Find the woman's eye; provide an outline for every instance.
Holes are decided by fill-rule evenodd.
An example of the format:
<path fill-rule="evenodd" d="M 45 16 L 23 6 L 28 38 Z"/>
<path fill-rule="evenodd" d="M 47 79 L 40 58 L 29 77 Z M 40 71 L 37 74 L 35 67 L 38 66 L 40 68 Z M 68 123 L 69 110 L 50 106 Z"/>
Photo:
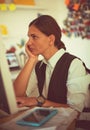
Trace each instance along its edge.
<path fill-rule="evenodd" d="M 33 39 L 38 38 L 35 36 L 33 36 Z"/>
<path fill-rule="evenodd" d="M 34 39 L 38 39 L 39 38 L 35 35 L 32 35 L 33 40 Z"/>

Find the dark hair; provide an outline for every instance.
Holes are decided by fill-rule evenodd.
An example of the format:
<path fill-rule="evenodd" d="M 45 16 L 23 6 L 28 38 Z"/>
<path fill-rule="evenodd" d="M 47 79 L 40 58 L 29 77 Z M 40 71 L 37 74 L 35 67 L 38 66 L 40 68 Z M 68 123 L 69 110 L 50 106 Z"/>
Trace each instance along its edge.
<path fill-rule="evenodd" d="M 54 42 L 55 46 L 59 49 L 62 48 L 66 49 L 65 45 L 64 44 L 61 40 L 61 30 L 59 26 L 54 18 L 48 15 L 42 15 L 32 21 L 29 25 L 29 28 L 32 24 L 33 25 L 37 28 L 43 33 L 48 36 L 52 34 L 55 36 L 55 44 Z"/>

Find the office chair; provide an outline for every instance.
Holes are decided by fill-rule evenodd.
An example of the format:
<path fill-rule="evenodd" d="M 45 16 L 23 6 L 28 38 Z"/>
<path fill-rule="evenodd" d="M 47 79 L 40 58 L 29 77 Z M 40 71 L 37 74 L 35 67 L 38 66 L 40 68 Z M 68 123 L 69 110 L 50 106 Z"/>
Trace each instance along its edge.
<path fill-rule="evenodd" d="M 79 130 L 77 128 L 81 128 L 83 130 L 90 130 L 90 105 L 88 108 L 84 108 L 83 112 L 81 113 L 79 119 L 76 121 L 76 130 Z M 89 85 L 89 95 L 90 93 L 90 83 Z M 90 98 L 90 95 L 89 96 Z M 89 99 L 89 101 L 90 101 L 90 100 Z"/>
<path fill-rule="evenodd" d="M 90 130 L 90 108 L 87 108 L 82 112 L 82 116 L 85 117 L 83 119 L 79 119 L 76 121 L 76 125 L 75 126 L 76 128 L 82 128 L 83 130 Z M 85 118 L 85 119 L 84 119 Z M 77 129 L 76 130 L 77 130 Z"/>

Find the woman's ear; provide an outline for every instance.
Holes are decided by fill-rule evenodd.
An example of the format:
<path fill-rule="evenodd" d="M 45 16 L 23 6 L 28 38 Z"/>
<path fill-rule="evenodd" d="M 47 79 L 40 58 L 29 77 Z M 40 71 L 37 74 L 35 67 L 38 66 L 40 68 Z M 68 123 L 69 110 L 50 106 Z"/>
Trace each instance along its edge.
<path fill-rule="evenodd" d="M 54 44 L 55 40 L 55 37 L 52 33 L 49 37 L 50 41 L 49 43 L 50 45 Z"/>

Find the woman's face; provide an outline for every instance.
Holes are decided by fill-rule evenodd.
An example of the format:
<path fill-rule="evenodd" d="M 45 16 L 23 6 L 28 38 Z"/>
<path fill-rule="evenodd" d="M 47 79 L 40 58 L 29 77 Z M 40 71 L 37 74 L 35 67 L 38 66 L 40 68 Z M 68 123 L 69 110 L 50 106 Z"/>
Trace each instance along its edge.
<path fill-rule="evenodd" d="M 29 27 L 28 34 L 29 39 L 27 43 L 28 48 L 32 54 L 37 55 L 41 54 L 42 55 L 44 56 L 49 50 L 50 48 L 50 40 L 51 42 L 50 36 L 47 36 L 39 30 L 38 31 L 38 27 L 37 29 L 34 25 L 32 25 Z"/>

